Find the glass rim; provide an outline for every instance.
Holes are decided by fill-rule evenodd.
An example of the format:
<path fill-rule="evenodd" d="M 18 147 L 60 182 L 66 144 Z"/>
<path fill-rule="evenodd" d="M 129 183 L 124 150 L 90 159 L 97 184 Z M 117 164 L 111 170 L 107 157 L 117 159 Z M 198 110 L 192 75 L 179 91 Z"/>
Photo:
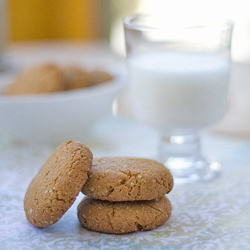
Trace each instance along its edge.
<path fill-rule="evenodd" d="M 131 14 L 123 17 L 123 21 L 124 27 L 128 28 L 132 30 L 145 31 L 156 31 L 169 30 L 171 26 L 167 27 L 158 27 L 154 25 L 151 25 L 139 24 L 134 21 L 141 19 L 147 19 L 147 20 L 156 18 L 156 16 L 155 15 L 147 14 Z M 234 22 L 233 20 L 229 19 L 220 19 L 220 21 L 218 22 L 212 22 L 212 21 L 207 23 L 196 25 L 184 25 L 180 26 L 172 27 L 172 29 L 174 28 L 178 30 L 188 30 L 203 29 L 207 29 L 216 28 L 222 30 L 229 30 L 233 28 Z"/>

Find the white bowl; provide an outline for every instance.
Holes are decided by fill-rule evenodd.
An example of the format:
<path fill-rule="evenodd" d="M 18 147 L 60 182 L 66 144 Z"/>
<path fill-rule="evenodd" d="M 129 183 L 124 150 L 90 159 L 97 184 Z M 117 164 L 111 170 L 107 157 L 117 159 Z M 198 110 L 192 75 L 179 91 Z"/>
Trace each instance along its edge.
<path fill-rule="evenodd" d="M 120 76 L 111 81 L 83 89 L 73 90 L 63 92 L 59 92 L 51 94 L 46 94 L 19 96 L 8 96 L 0 95 L 0 134 L 14 139 L 28 141 L 52 143 L 59 143 L 68 140 L 81 140 L 91 127 L 104 117 L 111 113 L 113 101 L 123 89 L 126 85 L 125 76 Z M 4 84 L 2 84 L 2 92 L 4 88 Z"/>

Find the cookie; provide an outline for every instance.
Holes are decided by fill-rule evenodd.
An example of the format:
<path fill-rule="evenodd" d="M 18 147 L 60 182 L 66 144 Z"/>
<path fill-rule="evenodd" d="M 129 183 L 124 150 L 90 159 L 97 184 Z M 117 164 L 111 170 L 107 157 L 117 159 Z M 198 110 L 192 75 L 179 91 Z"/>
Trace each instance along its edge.
<path fill-rule="evenodd" d="M 91 85 L 90 74 L 79 67 L 77 66 L 72 65 L 68 66 L 65 66 L 63 69 L 64 74 L 66 81 L 67 86 L 67 90 L 82 88 L 83 88 L 87 87 Z"/>
<path fill-rule="evenodd" d="M 89 177 L 82 189 L 82 192 L 86 195 L 90 197 L 103 200 L 116 201 L 150 200 L 162 197 L 164 195 L 172 190 L 173 184 L 173 178 L 169 170 L 162 164 L 153 160 L 139 158 L 117 157 L 105 157 L 101 158 L 94 158 L 92 167 L 89 173 Z"/>
<path fill-rule="evenodd" d="M 89 72 L 91 82 L 90 85 L 95 85 L 109 81 L 113 80 L 113 78 L 108 72 L 99 70 L 97 70 Z"/>
<path fill-rule="evenodd" d="M 14 82 L 6 89 L 5 94 L 8 95 L 24 95 L 33 94 L 50 93 L 65 90 L 65 83 L 64 76 L 60 68 L 52 63 L 46 63 L 32 68 L 20 74 Z"/>
<path fill-rule="evenodd" d="M 36 176 L 32 180 L 26 192 L 24 200 L 24 208 L 28 221 L 36 227 L 45 227 L 56 223 L 71 206 L 76 198 L 87 179 L 87 174 L 91 167 L 93 157 L 91 151 L 83 144 L 79 142 L 69 141 L 59 146 L 40 169 Z"/>
<path fill-rule="evenodd" d="M 121 234 L 128 233 L 136 231 L 144 231 L 153 229 L 167 221 L 171 214 L 171 205 L 169 200 L 164 196 L 158 199 L 149 201 L 119 202 L 114 202 L 97 200 L 89 197 L 85 197 L 79 205 L 77 210 L 78 218 L 81 223 L 85 228 L 96 231 L 106 233 Z"/>

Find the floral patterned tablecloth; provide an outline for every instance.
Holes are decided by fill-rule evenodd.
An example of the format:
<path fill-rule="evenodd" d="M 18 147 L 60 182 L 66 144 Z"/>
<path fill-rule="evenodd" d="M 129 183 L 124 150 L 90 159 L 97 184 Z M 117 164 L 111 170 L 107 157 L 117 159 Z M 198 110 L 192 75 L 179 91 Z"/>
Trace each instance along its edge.
<path fill-rule="evenodd" d="M 154 230 L 145 232 L 139 232 L 123 235 L 104 234 L 86 230 L 79 224 L 76 214 L 76 208 L 83 196 L 81 193 L 74 204 L 58 223 L 43 229 L 35 228 L 27 222 L 23 208 L 23 199 L 27 186 L 40 167 L 55 148 L 52 145 L 10 142 L 2 140 L 0 147 L 0 249 L 7 250 L 17 249 L 24 250 L 39 249 L 43 250 L 52 249 L 89 249 L 93 250 L 102 249 L 197 249 L 250 249 L 250 143 L 246 141 L 241 141 L 208 133 L 204 137 L 204 150 L 220 159 L 224 166 L 222 175 L 212 182 L 175 185 L 173 190 L 168 196 L 171 201 L 173 209 L 171 218 L 163 225 Z M 108 155 L 122 155 L 144 157 L 150 158 L 154 156 L 157 142 L 157 134 L 150 129 L 129 121 L 109 117 L 96 126 L 88 135 L 83 142 L 90 147 L 95 156 Z"/>

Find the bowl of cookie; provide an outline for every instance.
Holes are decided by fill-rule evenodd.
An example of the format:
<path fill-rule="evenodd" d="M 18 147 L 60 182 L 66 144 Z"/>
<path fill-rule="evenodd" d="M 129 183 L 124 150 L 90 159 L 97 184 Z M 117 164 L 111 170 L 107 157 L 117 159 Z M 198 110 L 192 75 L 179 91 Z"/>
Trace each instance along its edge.
<path fill-rule="evenodd" d="M 112 112 L 112 104 L 115 99 L 122 91 L 126 85 L 125 76 L 115 74 L 101 70 L 96 70 L 88 71 L 77 65 L 58 65 L 54 63 L 42 63 L 26 70 L 20 73 L 16 76 L 12 76 L 0 82 L 0 115 L 1 119 L 0 126 L 0 134 L 12 139 L 28 141 L 58 143 L 70 139 L 81 140 L 90 128 L 103 118 Z"/>

